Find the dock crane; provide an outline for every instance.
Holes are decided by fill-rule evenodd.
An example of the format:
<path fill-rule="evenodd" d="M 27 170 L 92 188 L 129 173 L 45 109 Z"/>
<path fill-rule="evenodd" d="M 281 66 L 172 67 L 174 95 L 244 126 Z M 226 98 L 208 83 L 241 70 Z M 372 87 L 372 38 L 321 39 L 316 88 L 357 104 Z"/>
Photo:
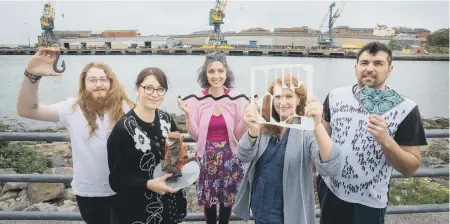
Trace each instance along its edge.
<path fill-rule="evenodd" d="M 216 0 L 215 3 L 215 7 L 209 11 L 209 25 L 214 27 L 209 36 L 208 44 L 213 46 L 206 47 L 208 46 L 203 46 L 206 48 L 227 48 L 227 43 L 221 30 L 221 25 L 224 24 L 223 20 L 225 16 L 224 12 L 227 2 L 227 0 Z"/>
<path fill-rule="evenodd" d="M 40 19 L 41 25 L 41 29 L 43 30 L 43 34 L 41 38 L 39 40 L 39 44 L 40 46 L 49 47 L 56 47 L 61 49 L 60 44 L 53 31 L 54 27 L 55 10 L 51 1 L 52 0 L 49 0 L 44 6 L 43 14 Z M 66 68 L 65 62 L 66 61 L 62 60 L 61 69 L 58 68 L 57 64 L 61 53 L 58 51 L 56 54 L 56 58 L 53 64 L 53 70 L 56 72 L 60 73 L 64 72 Z"/>
<path fill-rule="evenodd" d="M 319 30 L 318 42 L 319 46 L 333 47 L 337 47 L 333 39 L 332 34 L 332 29 L 336 21 L 339 17 L 343 10 L 347 2 L 345 1 L 340 8 L 336 10 L 334 14 L 333 13 L 333 9 L 336 5 L 336 2 L 334 2 L 329 6 L 329 10 L 326 14 L 324 18 L 321 23 Z M 328 26 L 326 27 L 323 25 L 328 18 Z"/>
<path fill-rule="evenodd" d="M 41 29 L 43 30 L 43 34 L 41 38 L 39 40 L 39 45 L 42 46 L 60 47 L 60 44 L 53 31 L 54 27 L 55 10 L 51 0 L 49 0 L 44 6 L 43 14 L 40 19 L 41 25 Z"/>

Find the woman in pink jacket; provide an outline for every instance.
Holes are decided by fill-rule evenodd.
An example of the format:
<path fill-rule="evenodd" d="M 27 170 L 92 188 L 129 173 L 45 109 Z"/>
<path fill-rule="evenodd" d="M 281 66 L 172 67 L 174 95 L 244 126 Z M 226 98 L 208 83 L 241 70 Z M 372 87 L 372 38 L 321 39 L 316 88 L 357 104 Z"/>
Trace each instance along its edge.
<path fill-rule="evenodd" d="M 232 72 L 229 68 L 224 54 L 215 52 L 207 55 L 203 67 L 199 70 L 198 81 L 203 90 L 186 100 L 187 102 L 179 101 L 179 107 L 186 113 L 187 123 L 187 128 L 190 135 L 197 142 L 196 153 L 197 161 L 201 167 L 200 172 L 200 176 L 197 183 L 197 196 L 199 206 L 204 206 L 205 219 L 207 224 L 212 223 L 216 223 L 217 217 L 216 209 L 220 204 L 219 215 L 219 224 L 224 224 L 229 222 L 231 215 L 231 209 L 233 205 L 239 184 L 243 177 L 243 165 L 236 155 L 238 145 L 238 141 L 245 133 L 247 129 L 246 123 L 242 120 L 245 100 L 246 99 L 242 98 L 232 99 L 240 94 L 231 89 L 234 84 L 234 76 Z"/>

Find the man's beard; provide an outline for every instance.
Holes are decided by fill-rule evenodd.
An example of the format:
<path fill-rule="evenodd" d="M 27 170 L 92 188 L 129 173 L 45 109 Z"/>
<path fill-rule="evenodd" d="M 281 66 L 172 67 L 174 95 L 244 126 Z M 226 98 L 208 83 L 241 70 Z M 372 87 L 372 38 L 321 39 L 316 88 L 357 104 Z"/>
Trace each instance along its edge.
<path fill-rule="evenodd" d="M 85 102 L 84 104 L 88 107 L 91 112 L 95 112 L 97 114 L 102 114 L 108 109 L 110 105 L 108 105 L 109 91 L 106 91 L 106 95 L 100 96 L 95 96 L 94 97 L 93 92 L 88 93 L 84 100 Z"/>

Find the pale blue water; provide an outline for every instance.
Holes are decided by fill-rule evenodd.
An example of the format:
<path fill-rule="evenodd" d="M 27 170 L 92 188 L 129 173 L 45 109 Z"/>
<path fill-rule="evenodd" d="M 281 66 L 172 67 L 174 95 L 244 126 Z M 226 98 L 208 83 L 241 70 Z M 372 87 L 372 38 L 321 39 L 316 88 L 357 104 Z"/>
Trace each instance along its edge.
<path fill-rule="evenodd" d="M 131 99 L 135 99 L 134 82 L 139 72 L 145 67 L 159 67 L 169 76 L 170 88 L 162 107 L 172 112 L 180 114 L 176 101 L 178 95 L 187 95 L 201 89 L 196 81 L 197 77 L 197 71 L 204 62 L 204 56 L 149 55 L 135 56 L 129 56 L 62 56 L 67 65 L 67 71 L 60 77 L 43 77 L 40 84 L 39 99 L 41 104 L 48 104 L 58 102 L 77 94 L 79 74 L 84 65 L 92 61 L 101 61 L 110 65 L 125 87 Z M 449 117 L 449 62 L 415 61 L 394 61 L 394 70 L 388 81 L 388 85 L 413 100 L 419 105 L 422 115 L 426 117 Z M 354 72 L 355 59 L 329 59 L 307 58 L 269 57 L 258 57 L 228 56 L 228 62 L 236 77 L 236 90 L 246 94 L 250 95 L 250 66 L 273 64 L 312 64 L 314 69 L 314 95 L 323 101 L 327 93 L 334 88 L 346 85 L 353 85 L 357 81 Z M 0 78 L 1 82 L 0 95 L 0 101 L 1 105 L 0 114 L 1 119 L 17 120 L 32 129 L 54 126 L 52 123 L 32 121 L 18 116 L 16 112 L 16 104 L 18 89 L 23 78 L 23 72 L 27 62 L 31 56 L 0 56 Z"/>

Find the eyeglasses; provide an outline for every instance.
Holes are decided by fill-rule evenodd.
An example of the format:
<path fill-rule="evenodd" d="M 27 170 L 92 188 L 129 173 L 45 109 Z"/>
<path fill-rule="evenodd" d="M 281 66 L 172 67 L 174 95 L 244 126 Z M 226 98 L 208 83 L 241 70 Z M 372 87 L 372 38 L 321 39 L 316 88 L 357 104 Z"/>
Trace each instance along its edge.
<path fill-rule="evenodd" d="M 162 87 L 156 88 L 155 88 L 152 86 L 144 86 L 138 85 L 143 88 L 145 93 L 148 95 L 154 94 L 153 93 L 156 89 L 156 92 L 158 96 L 162 96 L 165 95 L 166 91 L 166 89 Z"/>
<path fill-rule="evenodd" d="M 99 80 L 101 84 L 105 84 L 109 83 L 110 79 L 108 77 L 104 76 L 103 77 L 97 78 L 87 78 L 86 81 L 90 84 L 96 84 Z"/>

